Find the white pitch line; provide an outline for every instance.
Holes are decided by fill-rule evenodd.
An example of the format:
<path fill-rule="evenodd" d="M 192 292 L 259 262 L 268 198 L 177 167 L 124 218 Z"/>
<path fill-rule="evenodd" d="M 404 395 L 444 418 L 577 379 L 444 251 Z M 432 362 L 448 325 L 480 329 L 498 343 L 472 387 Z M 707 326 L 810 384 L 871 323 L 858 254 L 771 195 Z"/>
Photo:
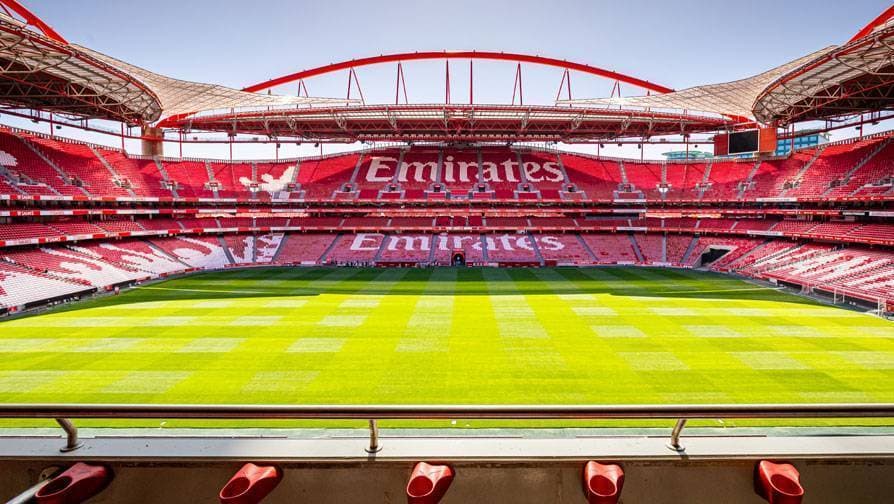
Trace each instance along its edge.
<path fill-rule="evenodd" d="M 136 289 L 161 290 L 168 291 L 197 292 L 207 293 L 226 294 L 269 294 L 269 292 L 261 291 L 228 290 L 228 291 L 221 290 L 199 289 L 166 288 L 160 287 L 142 286 L 144 287 L 136 287 Z"/>
<path fill-rule="evenodd" d="M 784 289 L 783 287 L 754 287 L 756 288 L 732 289 L 695 290 L 675 291 L 662 291 L 658 294 L 688 294 L 711 293 L 736 292 L 770 291 L 780 291 Z"/>

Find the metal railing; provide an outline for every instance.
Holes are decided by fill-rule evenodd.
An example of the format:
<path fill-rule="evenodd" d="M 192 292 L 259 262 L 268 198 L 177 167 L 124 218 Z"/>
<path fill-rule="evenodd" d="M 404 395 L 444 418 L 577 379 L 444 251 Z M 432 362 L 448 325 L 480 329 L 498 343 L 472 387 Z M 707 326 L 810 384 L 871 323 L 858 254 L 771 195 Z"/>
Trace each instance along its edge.
<path fill-rule="evenodd" d="M 380 451 L 378 420 L 430 420 L 439 419 L 574 420 L 669 419 L 676 420 L 668 445 L 672 451 L 685 452 L 679 439 L 688 419 L 743 419 L 894 418 L 894 403 L 863 403 L 859 404 L 735 404 L 713 405 L 443 405 L 244 405 L 78 404 L 0 404 L 0 418 L 55 419 L 65 431 L 67 441 L 61 452 L 75 451 L 83 445 L 78 438 L 78 430 L 70 419 L 152 419 L 263 420 L 367 420 L 369 424 L 369 444 L 366 451 L 373 453 Z"/>

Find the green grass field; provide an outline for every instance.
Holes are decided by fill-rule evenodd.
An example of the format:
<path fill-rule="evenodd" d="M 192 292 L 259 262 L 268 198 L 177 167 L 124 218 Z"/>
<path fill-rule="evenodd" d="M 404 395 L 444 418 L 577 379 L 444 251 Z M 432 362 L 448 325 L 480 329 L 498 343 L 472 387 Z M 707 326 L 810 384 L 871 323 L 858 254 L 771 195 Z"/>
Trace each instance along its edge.
<path fill-rule="evenodd" d="M 245 270 L 203 274 L 144 286 L 121 294 L 0 323 L 0 402 L 257 403 L 545 404 L 835 402 L 894 402 L 894 324 L 869 315 L 829 306 L 723 276 L 692 271 L 636 268 L 546 269 L 295 269 Z"/>

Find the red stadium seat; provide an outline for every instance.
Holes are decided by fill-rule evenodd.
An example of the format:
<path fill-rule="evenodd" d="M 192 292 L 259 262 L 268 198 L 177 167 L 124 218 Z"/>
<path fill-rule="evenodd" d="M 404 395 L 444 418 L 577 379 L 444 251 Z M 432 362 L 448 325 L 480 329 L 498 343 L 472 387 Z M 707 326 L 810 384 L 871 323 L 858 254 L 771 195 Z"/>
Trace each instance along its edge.
<path fill-rule="evenodd" d="M 436 504 L 444 497 L 454 478 L 454 470 L 446 465 L 431 465 L 424 462 L 417 462 L 410 476 L 406 489 L 407 500 L 408 504 Z"/>
<path fill-rule="evenodd" d="M 755 468 L 755 490 L 761 497 L 771 504 L 798 504 L 802 502 L 805 494 L 804 488 L 801 486 L 799 473 L 795 467 L 786 463 L 775 463 L 762 459 Z"/>

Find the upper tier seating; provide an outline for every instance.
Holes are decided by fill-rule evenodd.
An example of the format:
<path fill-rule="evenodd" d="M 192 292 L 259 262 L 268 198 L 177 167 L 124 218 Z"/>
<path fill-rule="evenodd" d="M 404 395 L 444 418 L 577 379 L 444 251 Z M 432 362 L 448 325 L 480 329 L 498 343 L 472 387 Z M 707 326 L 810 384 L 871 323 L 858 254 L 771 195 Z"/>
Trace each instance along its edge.
<path fill-rule="evenodd" d="M 632 188 L 645 194 L 647 199 L 656 200 L 663 200 L 662 194 L 659 190 L 659 186 L 663 183 L 662 172 L 662 165 L 658 163 L 643 163 L 628 161 L 624 161 L 624 169 L 628 183 L 632 185 Z"/>
<path fill-rule="evenodd" d="M 451 199 L 468 199 L 470 191 L 478 184 L 479 160 L 479 153 L 477 149 L 469 149 L 467 150 L 454 150 L 443 153 L 442 169 L 440 182 L 449 194 Z"/>
<path fill-rule="evenodd" d="M 382 150 L 368 153 L 363 155 L 354 183 L 355 187 L 359 190 L 359 199 L 372 200 L 378 199 L 380 190 L 390 189 L 392 185 L 397 189 L 400 183 L 398 179 L 400 172 L 399 168 L 401 153 L 397 150 Z M 432 173 L 437 167 L 437 156 L 434 155 L 434 164 L 427 166 Z M 415 172 L 409 176 L 414 177 Z"/>
<path fill-rule="evenodd" d="M 306 160 L 301 162 L 298 170 L 297 181 L 305 192 L 305 200 L 332 200 L 335 192 L 340 190 L 345 184 L 350 182 L 360 156 L 356 154 L 347 154 L 315 160 Z"/>
<path fill-rule="evenodd" d="M 4 154 L 2 158 L 2 166 L 10 175 L 9 181 L 16 184 L 23 191 L 30 194 L 42 194 L 54 196 L 85 196 L 86 194 L 81 188 L 74 185 L 72 180 L 67 174 L 59 172 L 33 151 L 28 145 L 25 140 L 4 129 L 0 128 L 0 154 Z"/>
<path fill-rule="evenodd" d="M 214 198 L 214 194 L 212 190 L 208 189 L 209 177 L 205 162 L 185 161 L 179 162 L 171 162 L 165 163 L 165 169 L 171 181 L 176 182 L 176 191 L 179 196 L 183 198 Z"/>
<path fill-rule="evenodd" d="M 799 185 L 786 195 L 796 197 L 817 197 L 830 196 L 829 192 L 833 181 L 838 181 L 855 168 L 860 161 L 873 153 L 883 139 L 879 138 L 873 138 L 868 140 L 839 145 L 832 145 L 825 148 L 823 152 L 798 180 Z M 846 190 L 838 195 L 845 196 L 852 191 Z"/>
<path fill-rule="evenodd" d="M 404 191 L 417 195 L 416 199 L 424 199 L 419 197 L 435 183 L 440 179 L 439 167 L 439 157 L 440 153 L 439 149 L 420 148 L 406 151 L 399 169 L 397 179 L 398 187 Z"/>
<path fill-rule="evenodd" d="M 255 191 L 255 199 L 266 201 L 273 199 L 290 199 L 294 194 L 299 195 L 290 191 L 290 185 L 297 183 L 297 175 L 299 168 L 293 163 L 255 163 L 256 178 L 253 182 L 257 186 L 257 191 Z M 240 185 L 245 186 L 246 181 L 242 175 L 235 179 Z M 249 182 L 251 187 L 252 182 Z"/>
<path fill-rule="evenodd" d="M 738 199 L 744 184 L 753 170 L 755 165 L 754 161 L 724 161 L 716 160 L 711 163 L 707 185 L 701 196 L 702 201 L 734 201 Z"/>
<path fill-rule="evenodd" d="M 524 150 L 492 146 L 473 148 L 416 146 L 402 151 L 394 148 L 295 161 L 230 163 L 198 160 L 136 159 L 116 150 L 3 129 L 0 133 L 0 191 L 17 195 L 135 198 L 212 198 L 260 201 L 303 198 L 310 201 L 400 199 L 420 201 L 433 199 L 560 200 L 646 199 L 652 201 L 730 201 L 780 197 L 809 199 L 894 196 L 894 144 L 887 135 L 794 152 L 789 158 L 756 161 L 719 159 L 703 163 L 684 163 L 604 159 L 578 154 Z"/>
<path fill-rule="evenodd" d="M 109 197 L 127 197 L 133 195 L 128 191 L 115 183 L 113 174 L 101 161 L 89 146 L 79 143 L 61 142 L 34 135 L 24 137 L 58 168 L 68 175 L 71 179 L 78 180 L 82 188 L 91 195 Z"/>
<path fill-rule="evenodd" d="M 550 153 L 532 151 L 521 153 L 522 164 L 521 174 L 532 191 L 539 191 L 541 199 L 559 199 L 559 192 L 565 189 L 568 183 L 559 163 L 557 155 Z"/>
<path fill-rule="evenodd" d="M 250 188 L 253 182 L 253 168 L 251 164 L 247 163 L 225 164 L 227 163 L 217 163 L 211 162 L 210 167 L 214 182 L 218 184 L 217 189 L 218 197 L 222 199 L 239 198 L 243 198 L 250 197 Z"/>
<path fill-rule="evenodd" d="M 614 194 L 622 180 L 619 162 L 600 160 L 578 155 L 562 153 L 560 157 L 570 182 L 576 185 L 578 189 L 584 192 L 589 200 L 610 200 L 614 198 Z"/>
<path fill-rule="evenodd" d="M 101 156 L 109 163 L 120 178 L 123 184 L 132 191 L 137 197 L 160 198 L 170 198 L 174 195 L 165 184 L 165 179 L 156 162 L 151 159 L 134 159 L 119 151 L 104 149 L 97 149 Z"/>
<path fill-rule="evenodd" d="M 759 166 L 743 194 L 743 199 L 749 200 L 759 198 L 768 198 L 784 196 L 792 196 L 790 186 L 796 181 L 798 173 L 809 163 L 813 156 L 813 150 L 794 153 L 790 158 L 778 160 L 767 160 L 760 162 Z"/>
<path fill-rule="evenodd" d="M 664 193 L 664 199 L 669 200 L 697 200 L 700 193 L 699 186 L 703 183 L 705 174 L 707 168 L 707 164 L 690 164 L 668 163 L 665 169 L 665 178 L 666 190 Z M 657 193 L 660 197 L 661 192 Z"/>
<path fill-rule="evenodd" d="M 515 192 L 522 182 L 522 176 L 519 169 L 518 162 L 519 157 L 515 151 L 507 149 L 481 148 L 481 155 L 482 164 L 478 172 L 478 183 L 487 185 L 495 194 L 497 200 L 510 200 L 515 199 Z"/>
<path fill-rule="evenodd" d="M 846 179 L 842 179 L 839 185 L 830 189 L 824 196 L 829 197 L 837 197 L 850 196 L 856 194 L 866 194 L 871 191 L 858 192 L 866 186 L 886 179 L 890 181 L 894 178 L 894 143 L 889 141 L 879 152 L 871 156 L 868 161 L 857 169 Z M 886 190 L 891 190 L 889 184 Z M 884 194 L 885 190 L 879 193 Z"/>

